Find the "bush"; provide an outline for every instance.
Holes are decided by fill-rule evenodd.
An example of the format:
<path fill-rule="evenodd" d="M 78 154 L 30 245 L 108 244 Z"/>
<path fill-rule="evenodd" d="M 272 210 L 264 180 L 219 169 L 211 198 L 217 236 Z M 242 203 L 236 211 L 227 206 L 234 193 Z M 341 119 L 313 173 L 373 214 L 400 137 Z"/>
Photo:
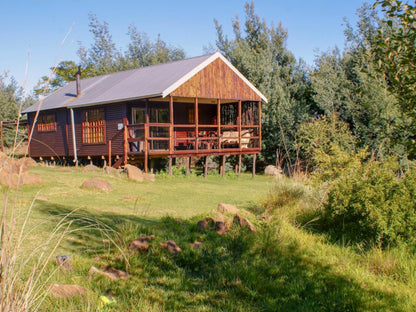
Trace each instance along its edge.
<path fill-rule="evenodd" d="M 383 162 L 372 159 L 364 160 L 363 153 L 350 153 L 349 161 L 344 157 L 340 157 L 345 161 L 343 166 L 336 167 L 340 163 L 337 156 L 328 157 L 327 162 L 319 176 L 323 178 L 331 177 L 323 212 L 323 227 L 329 231 L 333 238 L 360 243 L 365 247 L 378 246 L 383 248 L 388 246 L 405 244 L 412 248 L 416 248 L 416 241 L 415 237 L 416 231 L 416 169 L 411 169 L 405 174 L 400 174 L 398 162 L 393 157 Z"/>

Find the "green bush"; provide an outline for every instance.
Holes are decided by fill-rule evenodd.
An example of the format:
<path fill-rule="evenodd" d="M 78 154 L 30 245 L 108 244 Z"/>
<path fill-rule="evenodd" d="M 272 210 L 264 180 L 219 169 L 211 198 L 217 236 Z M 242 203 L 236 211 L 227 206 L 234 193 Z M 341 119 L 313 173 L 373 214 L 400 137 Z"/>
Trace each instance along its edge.
<path fill-rule="evenodd" d="M 332 237 L 340 240 L 360 243 L 365 247 L 378 246 L 383 248 L 396 245 L 405 244 L 414 249 L 416 245 L 416 169 L 411 169 L 404 174 L 400 173 L 398 161 L 391 158 L 382 162 L 372 159 L 364 160 L 364 153 L 350 153 L 348 162 L 345 153 L 341 153 L 341 157 L 328 157 L 327 161 L 321 168 L 319 175 L 322 179 L 330 179 L 324 206 L 322 219 L 324 228 L 330 232 Z"/>

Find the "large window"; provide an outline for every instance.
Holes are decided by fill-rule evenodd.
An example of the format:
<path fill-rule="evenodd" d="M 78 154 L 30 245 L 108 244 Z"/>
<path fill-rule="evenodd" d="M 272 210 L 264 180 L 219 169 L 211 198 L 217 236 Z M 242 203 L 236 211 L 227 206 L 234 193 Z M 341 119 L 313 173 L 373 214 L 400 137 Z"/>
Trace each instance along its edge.
<path fill-rule="evenodd" d="M 57 129 L 55 118 L 55 114 L 49 114 L 47 115 L 42 115 L 38 117 L 37 126 L 37 130 L 40 132 L 47 132 L 56 131 Z"/>
<path fill-rule="evenodd" d="M 83 112 L 82 117 L 82 140 L 84 144 L 99 143 L 105 143 L 105 129 L 104 108 L 94 109 L 88 110 Z"/>

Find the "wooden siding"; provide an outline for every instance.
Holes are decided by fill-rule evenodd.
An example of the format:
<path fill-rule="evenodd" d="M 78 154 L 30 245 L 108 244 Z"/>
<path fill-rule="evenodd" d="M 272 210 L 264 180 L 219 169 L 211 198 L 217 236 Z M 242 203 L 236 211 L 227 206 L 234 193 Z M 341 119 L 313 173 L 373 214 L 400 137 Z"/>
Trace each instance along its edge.
<path fill-rule="evenodd" d="M 39 113 L 39 118 L 43 115 L 48 115 L 55 114 L 56 131 L 45 131 L 47 132 L 38 131 L 38 127 L 35 127 L 30 145 L 29 153 L 31 157 L 61 157 L 67 155 L 67 137 L 66 133 L 67 115 L 67 109 L 60 109 L 56 110 L 50 110 Z M 29 113 L 28 116 L 28 124 L 31 130 L 33 125 L 33 121 L 36 113 Z"/>
<path fill-rule="evenodd" d="M 80 108 L 74 109 L 75 126 L 77 145 L 77 153 L 78 157 L 95 156 L 108 156 L 108 140 L 112 139 L 120 130 L 118 130 L 118 123 L 123 124 L 123 118 L 127 115 L 126 110 L 126 103 L 116 103 L 100 106 L 95 106 L 92 108 L 104 108 L 104 112 L 106 131 L 105 137 L 106 139 L 105 143 L 92 143 L 88 144 L 82 142 L 82 113 L 86 110 L 91 109 L 91 107 Z M 123 135 L 121 134 L 116 137 L 112 142 L 112 155 L 123 155 Z M 68 131 L 69 149 L 69 155 L 73 157 L 72 128 L 69 118 Z"/>
<path fill-rule="evenodd" d="M 172 96 L 185 97 L 194 97 L 218 99 L 235 99 L 260 101 L 261 99 L 241 78 L 220 59 L 217 59 L 171 93 Z"/>

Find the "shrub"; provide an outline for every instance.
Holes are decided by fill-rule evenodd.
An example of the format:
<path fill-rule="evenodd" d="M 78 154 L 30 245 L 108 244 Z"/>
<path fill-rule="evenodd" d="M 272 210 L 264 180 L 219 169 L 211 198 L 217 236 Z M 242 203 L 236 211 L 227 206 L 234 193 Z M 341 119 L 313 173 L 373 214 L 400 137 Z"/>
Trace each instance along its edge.
<path fill-rule="evenodd" d="M 364 161 L 364 153 L 350 153 L 348 162 L 344 153 L 341 162 L 344 166 L 339 166 L 340 162 L 336 157 L 328 157 L 327 162 L 321 166 L 322 170 L 319 174 L 321 178 L 331 180 L 327 192 L 327 196 L 324 206 L 322 219 L 324 228 L 329 231 L 334 238 L 360 243 L 367 247 L 375 245 L 383 248 L 387 246 L 405 243 L 413 248 L 416 247 L 415 235 L 416 231 L 416 169 L 411 169 L 405 174 L 399 174 L 399 164 L 395 159 L 391 158 L 382 162 L 371 159 Z"/>

